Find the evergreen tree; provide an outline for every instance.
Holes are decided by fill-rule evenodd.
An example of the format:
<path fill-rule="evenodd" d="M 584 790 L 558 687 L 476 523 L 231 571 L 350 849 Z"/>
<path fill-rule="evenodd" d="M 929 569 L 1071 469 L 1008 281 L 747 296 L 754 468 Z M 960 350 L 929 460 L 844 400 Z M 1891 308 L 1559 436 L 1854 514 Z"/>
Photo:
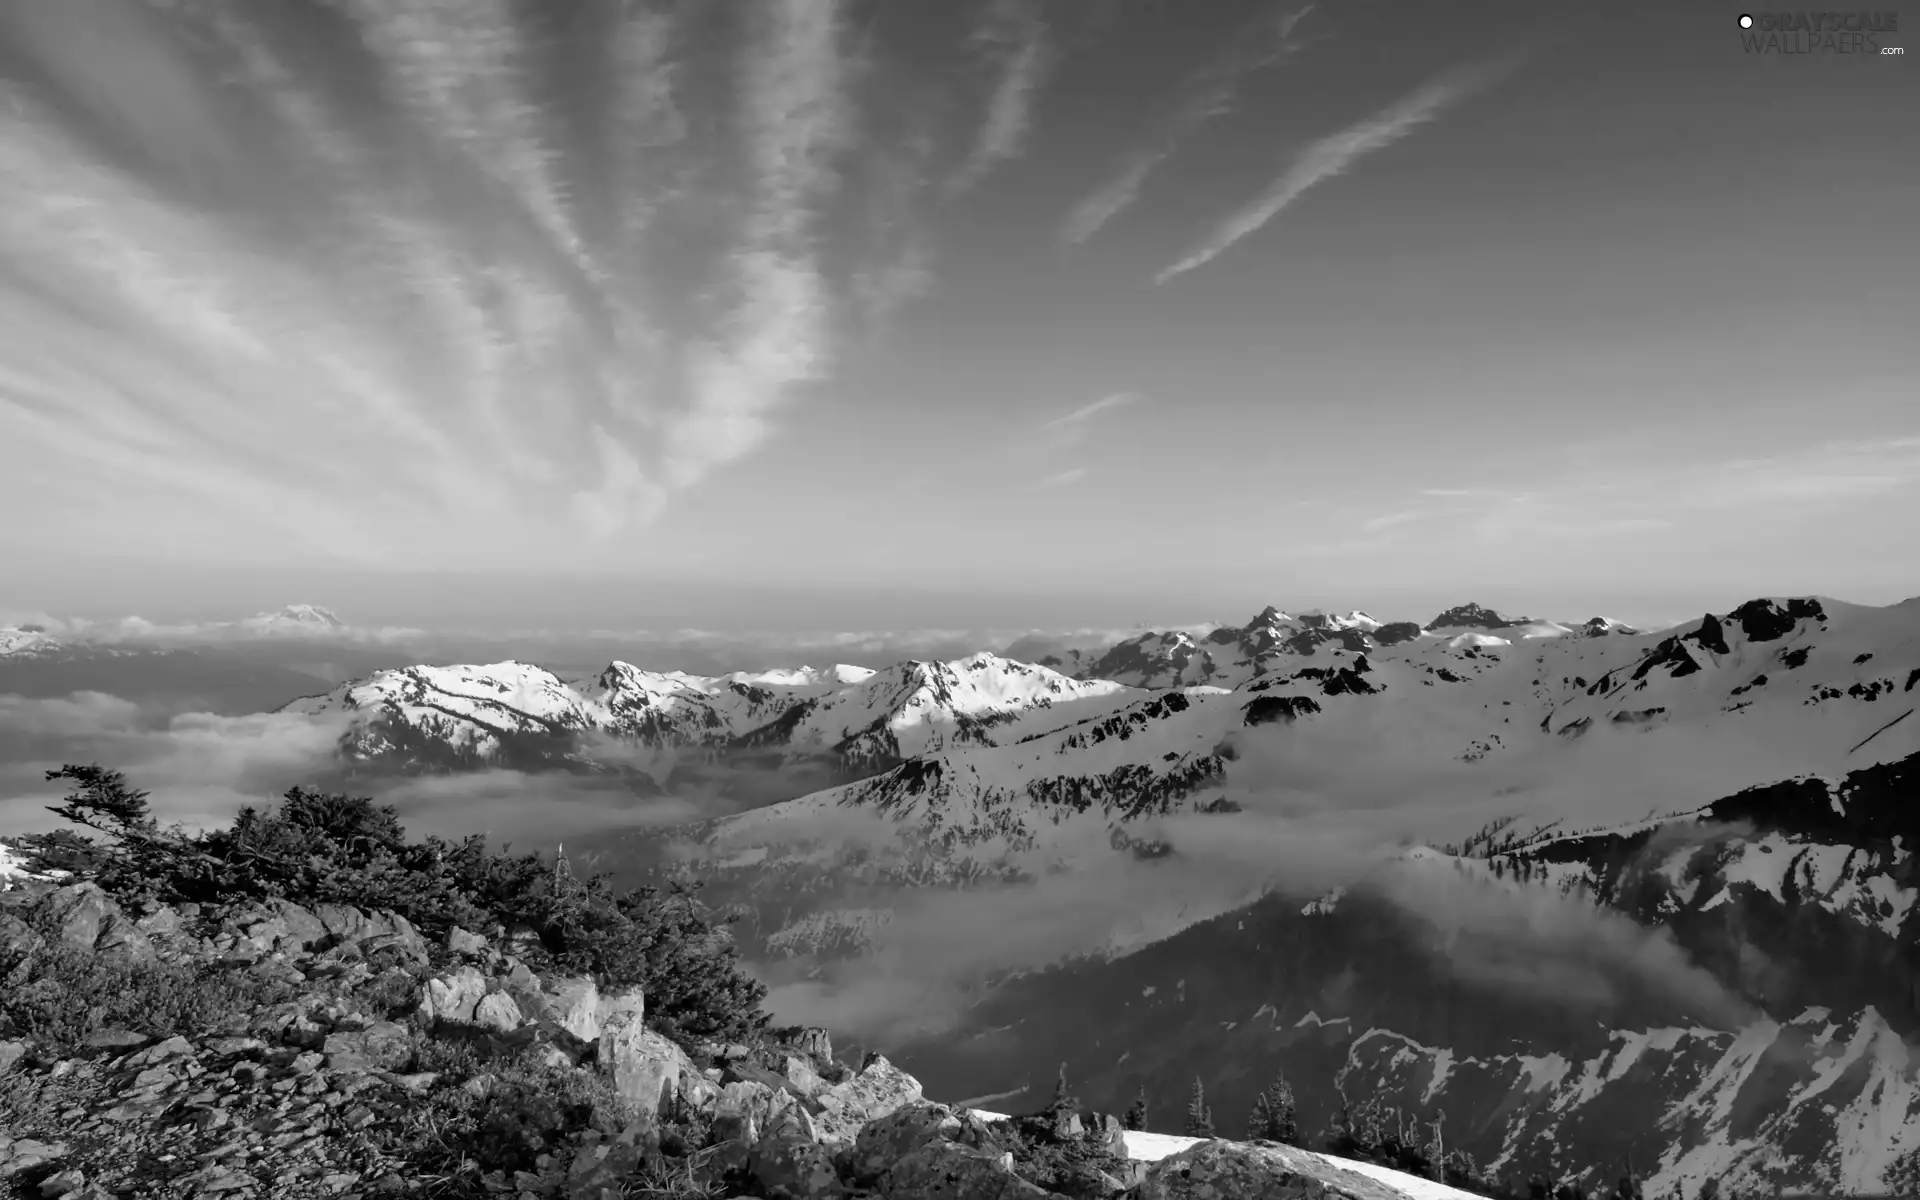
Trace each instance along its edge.
<path fill-rule="evenodd" d="M 1203 1081 L 1196 1075 L 1191 1088 L 1184 1132 L 1186 1136 L 1198 1138 L 1214 1138 L 1215 1132 L 1211 1109 L 1206 1103 Z"/>
<path fill-rule="evenodd" d="M 1290 1084 L 1282 1074 L 1256 1098 L 1248 1123 L 1248 1139 L 1273 1141 L 1298 1146 L 1300 1141 L 1295 1100 Z"/>
<path fill-rule="evenodd" d="M 1123 1116 L 1123 1127 L 1131 1131 L 1144 1131 L 1149 1117 L 1149 1104 L 1144 1084 L 1142 1084 L 1132 1104 Z"/>
<path fill-rule="evenodd" d="M 1058 1116 L 1072 1112 L 1075 1106 L 1071 1097 L 1067 1077 L 1066 1063 L 1062 1061 L 1059 1065 L 1054 1093 L 1047 1110 L 1049 1115 Z"/>

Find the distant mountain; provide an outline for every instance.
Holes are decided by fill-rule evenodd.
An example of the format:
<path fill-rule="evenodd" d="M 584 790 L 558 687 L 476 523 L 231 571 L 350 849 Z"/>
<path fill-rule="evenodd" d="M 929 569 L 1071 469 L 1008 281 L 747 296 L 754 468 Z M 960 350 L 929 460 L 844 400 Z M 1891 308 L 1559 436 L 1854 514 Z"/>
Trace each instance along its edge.
<path fill-rule="evenodd" d="M 263 613 L 235 622 L 239 630 L 257 636 L 280 637 L 319 637 L 336 636 L 349 631 L 349 626 L 328 609 L 308 604 L 293 604 L 273 613 Z"/>
<path fill-rule="evenodd" d="M 58 653 L 64 648 L 61 641 L 38 626 L 28 625 L 19 627 L 0 627 L 0 659 L 15 658 L 43 657 Z"/>
<path fill-rule="evenodd" d="M 1145 632 L 1100 649 L 1078 648 L 1040 657 L 1038 662 L 1083 679 L 1110 679 L 1137 687 L 1166 688 L 1200 684 L 1232 688 L 1286 669 L 1287 662 L 1329 649 L 1362 654 L 1428 638 L 1452 639 L 1457 646 L 1505 644 L 1512 641 L 1577 636 L 1635 635 L 1642 631 L 1600 616 L 1576 625 L 1523 618 L 1510 618 L 1471 602 L 1448 610 L 1424 625 L 1409 621 L 1384 622 L 1358 609 L 1341 616 L 1312 611 L 1290 614 L 1270 605 L 1242 627 L 1221 626 L 1199 635 L 1185 631 Z"/>
<path fill-rule="evenodd" d="M 1049 669 L 982 654 L 949 663 L 907 662 L 879 671 L 845 665 L 709 677 L 652 672 L 615 662 L 591 677 L 567 680 L 524 663 L 394 669 L 284 706 L 286 712 L 349 718 L 342 753 L 358 761 L 412 768 L 523 764 L 529 752 L 541 763 L 592 766 L 596 751 L 630 765 L 671 767 L 685 752 L 763 750 L 826 754 L 849 766 L 879 768 L 951 746 L 1001 744 L 1073 719 L 1065 714 L 1101 713 L 1126 702 L 1133 690 L 1111 682 L 1072 680 Z"/>

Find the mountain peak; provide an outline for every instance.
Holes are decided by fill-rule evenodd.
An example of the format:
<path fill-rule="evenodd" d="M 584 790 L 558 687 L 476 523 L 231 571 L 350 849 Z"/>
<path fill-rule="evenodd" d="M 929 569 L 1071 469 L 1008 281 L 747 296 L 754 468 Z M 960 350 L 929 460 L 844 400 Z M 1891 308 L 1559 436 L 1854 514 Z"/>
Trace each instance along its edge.
<path fill-rule="evenodd" d="M 1430 631 L 1442 629 L 1502 629 L 1526 623 L 1528 618 L 1510 618 L 1499 612 L 1474 602 L 1469 602 L 1443 611 L 1424 627 Z"/>

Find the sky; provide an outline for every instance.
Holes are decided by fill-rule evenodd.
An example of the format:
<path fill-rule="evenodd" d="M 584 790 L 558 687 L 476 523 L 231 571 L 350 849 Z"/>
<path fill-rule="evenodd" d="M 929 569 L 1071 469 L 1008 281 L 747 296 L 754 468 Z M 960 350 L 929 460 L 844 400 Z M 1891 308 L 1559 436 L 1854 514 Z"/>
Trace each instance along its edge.
<path fill-rule="evenodd" d="M 356 622 L 849 627 L 1241 620 L 1267 602 L 1418 618 L 1467 599 L 1558 618 L 1677 619 L 1763 594 L 1811 592 L 1878 604 L 1920 593 L 1920 357 L 1911 328 L 1920 304 L 1920 68 L 1913 55 L 1748 53 L 1732 5 L 1008 0 L 931 5 L 873 0 L 315 0 L 0 0 L 0 506 L 0 606 L 171 619 L 320 602 Z"/>

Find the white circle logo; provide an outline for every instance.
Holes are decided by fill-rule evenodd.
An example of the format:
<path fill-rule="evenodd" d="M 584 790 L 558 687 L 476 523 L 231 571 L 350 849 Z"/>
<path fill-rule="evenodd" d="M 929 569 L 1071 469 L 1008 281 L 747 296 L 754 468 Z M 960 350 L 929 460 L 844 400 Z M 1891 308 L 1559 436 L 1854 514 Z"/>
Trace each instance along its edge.
<path fill-rule="evenodd" d="M 1751 15 L 1743 14 L 1738 17 L 1738 25 L 1743 29 L 1750 29 L 1754 23 L 1754 19 Z"/>

